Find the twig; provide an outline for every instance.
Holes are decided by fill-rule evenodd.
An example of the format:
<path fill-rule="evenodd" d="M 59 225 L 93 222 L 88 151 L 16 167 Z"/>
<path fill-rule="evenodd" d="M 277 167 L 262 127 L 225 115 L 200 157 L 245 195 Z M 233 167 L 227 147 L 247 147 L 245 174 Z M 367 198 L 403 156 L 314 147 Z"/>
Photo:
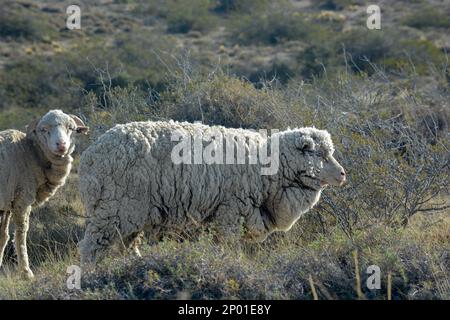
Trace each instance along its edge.
<path fill-rule="evenodd" d="M 387 284 L 387 299 L 390 300 L 391 300 L 392 290 L 392 276 L 391 272 L 388 273 Z"/>
<path fill-rule="evenodd" d="M 355 288 L 357 293 L 358 299 L 363 299 L 365 298 L 363 293 L 361 289 L 361 281 L 359 271 L 358 254 L 357 250 L 354 250 L 353 252 L 355 268 L 356 284 L 356 288 Z"/>
<path fill-rule="evenodd" d="M 318 297 L 315 287 L 312 276 L 311 275 L 310 273 L 309 278 L 309 282 L 310 284 L 313 297 L 314 300 L 318 300 Z"/>

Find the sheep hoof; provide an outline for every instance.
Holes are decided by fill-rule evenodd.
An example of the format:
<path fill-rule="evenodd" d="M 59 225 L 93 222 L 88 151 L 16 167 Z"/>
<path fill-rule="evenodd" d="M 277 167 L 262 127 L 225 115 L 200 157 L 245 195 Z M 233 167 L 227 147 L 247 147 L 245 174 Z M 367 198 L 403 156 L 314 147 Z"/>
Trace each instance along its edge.
<path fill-rule="evenodd" d="M 22 279 L 26 280 L 30 280 L 34 278 L 34 276 L 33 272 L 29 269 L 27 270 L 23 270 L 21 273 L 21 275 Z"/>

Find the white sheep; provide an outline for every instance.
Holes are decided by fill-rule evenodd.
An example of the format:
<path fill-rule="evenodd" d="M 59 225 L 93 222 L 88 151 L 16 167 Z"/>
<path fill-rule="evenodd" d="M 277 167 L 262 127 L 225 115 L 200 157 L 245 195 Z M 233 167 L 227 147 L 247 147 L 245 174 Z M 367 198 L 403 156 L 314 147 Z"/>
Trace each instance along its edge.
<path fill-rule="evenodd" d="M 341 185 L 345 179 L 344 169 L 333 157 L 334 147 L 328 132 L 312 128 L 302 128 L 275 133 L 269 137 L 253 131 L 170 121 L 166 122 L 136 122 L 116 126 L 105 133 L 81 155 L 79 170 L 80 195 L 88 216 L 88 220 L 84 237 L 80 245 L 81 261 L 82 265 L 97 262 L 104 254 L 105 250 L 116 240 L 120 240 L 126 249 L 132 249 L 138 256 L 137 240 L 144 230 L 156 235 L 164 231 L 188 230 L 195 227 L 207 225 L 215 229 L 219 239 L 237 235 L 255 241 L 262 241 L 271 233 L 278 230 L 288 231 L 302 214 L 306 212 L 316 204 L 324 187 L 328 184 Z M 187 162 L 181 162 L 173 157 L 180 150 L 181 136 L 195 138 L 202 137 L 204 150 L 218 152 L 223 158 L 234 159 L 234 164 L 222 164 L 190 161 L 196 157 L 195 143 L 187 144 L 186 154 L 179 153 Z M 274 160 L 279 160 L 278 170 L 270 175 L 262 174 L 262 163 L 250 164 L 251 151 L 255 145 L 271 150 Z M 244 147 L 245 164 L 238 164 L 238 151 L 218 150 L 224 145 L 211 138 L 211 131 L 218 132 L 237 149 Z M 272 148 L 275 141 L 279 141 L 279 150 Z"/>
<path fill-rule="evenodd" d="M 27 233 L 29 226 L 29 217 L 32 207 L 36 207 L 42 204 L 52 196 L 58 188 L 64 184 L 66 178 L 70 172 L 73 159 L 71 155 L 75 146 L 70 139 L 73 131 L 80 133 L 87 133 L 88 129 L 79 118 L 73 115 L 68 115 L 59 110 L 52 110 L 39 119 L 32 122 L 27 128 L 27 133 L 15 130 L 0 131 L 0 267 L 2 264 L 4 251 L 9 239 L 9 224 L 11 216 L 15 225 L 15 244 L 18 260 L 18 268 L 23 277 L 32 279 L 33 275 L 29 265 L 26 242 Z"/>

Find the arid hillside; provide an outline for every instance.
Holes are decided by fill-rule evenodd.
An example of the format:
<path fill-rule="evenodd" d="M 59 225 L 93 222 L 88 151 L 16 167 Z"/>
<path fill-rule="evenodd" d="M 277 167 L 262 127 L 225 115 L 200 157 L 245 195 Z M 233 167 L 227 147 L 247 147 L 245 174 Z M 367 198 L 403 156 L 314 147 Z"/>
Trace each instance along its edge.
<path fill-rule="evenodd" d="M 214 299 L 450 299 L 450 204 L 449 200 L 450 162 L 450 95 L 449 91 L 450 1 L 276 0 L 96 0 L 92 1 L 0 0 L 0 130 L 15 128 L 23 130 L 30 121 L 54 108 L 78 115 L 90 128 L 90 136 L 77 141 L 75 165 L 67 182 L 47 204 L 33 211 L 29 234 L 29 255 L 36 280 L 20 281 L 15 271 L 16 259 L 12 243 L 7 247 L 6 263 L 0 270 L 0 299 L 168 299 L 179 298 Z M 133 121 L 169 119 L 251 129 L 279 129 L 312 126 L 329 131 L 336 146 L 335 158 L 346 168 L 348 179 L 343 188 L 325 188 L 318 206 L 302 217 L 288 233 L 277 233 L 261 244 L 216 244 L 210 232 L 170 234 L 158 243 L 147 237 L 143 244 L 143 259 L 123 256 L 113 251 L 98 267 L 83 273 L 82 290 L 71 290 L 66 287 L 67 266 L 80 264 L 77 245 L 83 235 L 86 217 L 79 197 L 77 168 L 80 153 L 104 132 L 116 124 Z M 381 30 L 369 30 L 366 25 L 368 4 L 377 4 L 381 10 Z M 81 29 L 68 30 L 66 8 L 74 3 L 81 8 Z M 367 269 L 372 264 L 381 268 L 381 289 L 366 288 Z"/>

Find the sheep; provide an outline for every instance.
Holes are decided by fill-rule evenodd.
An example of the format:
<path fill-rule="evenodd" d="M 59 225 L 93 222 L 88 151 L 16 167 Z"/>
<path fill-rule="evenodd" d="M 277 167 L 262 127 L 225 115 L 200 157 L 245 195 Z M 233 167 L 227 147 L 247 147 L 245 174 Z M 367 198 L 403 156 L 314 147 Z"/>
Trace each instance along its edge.
<path fill-rule="evenodd" d="M 201 226 L 207 226 L 213 229 L 219 241 L 237 236 L 246 240 L 261 242 L 273 231 L 288 231 L 301 215 L 313 207 L 318 201 L 322 191 L 328 184 L 338 186 L 346 180 L 343 167 L 333 158 L 334 147 L 329 132 L 312 128 L 295 129 L 274 133 L 270 136 L 249 130 L 224 128 L 220 126 L 211 127 L 197 123 L 150 121 L 118 125 L 106 132 L 81 155 L 79 169 L 79 183 L 80 195 L 88 217 L 84 238 L 79 245 L 82 266 L 95 264 L 104 257 L 106 249 L 115 242 L 122 243 L 122 249 L 129 250 L 139 256 L 138 244 L 140 236 L 146 231 L 157 237 L 163 233 L 179 230 L 189 230 Z M 262 160 L 250 165 L 250 152 L 255 145 L 271 151 L 272 160 L 279 160 L 277 172 L 263 173 Z M 203 139 L 201 147 L 207 145 L 204 150 L 219 154 L 219 159 L 232 159 L 231 163 L 208 162 L 195 161 L 195 143 L 188 144 L 186 138 Z M 212 138 L 212 132 L 228 141 L 236 149 L 220 151 L 220 141 Z M 244 161 L 238 161 L 238 148 L 244 149 Z M 177 155 L 184 157 L 185 162 L 178 160 Z M 186 149 L 181 153 L 183 143 Z"/>
<path fill-rule="evenodd" d="M 25 278 L 29 279 L 33 277 L 33 273 L 30 269 L 27 252 L 26 239 L 29 226 L 29 216 L 32 208 L 38 207 L 48 200 L 64 183 L 71 169 L 73 159 L 71 155 L 75 146 L 71 140 L 72 131 L 87 134 L 88 130 L 81 119 L 73 115 L 68 115 L 59 110 L 51 110 L 41 118 L 34 121 L 28 125 L 26 134 L 17 130 L 0 131 L 0 264 L 1 268 L 5 248 L 9 239 L 9 225 L 11 217 L 15 225 L 15 245 L 18 261 L 18 271 Z"/>

